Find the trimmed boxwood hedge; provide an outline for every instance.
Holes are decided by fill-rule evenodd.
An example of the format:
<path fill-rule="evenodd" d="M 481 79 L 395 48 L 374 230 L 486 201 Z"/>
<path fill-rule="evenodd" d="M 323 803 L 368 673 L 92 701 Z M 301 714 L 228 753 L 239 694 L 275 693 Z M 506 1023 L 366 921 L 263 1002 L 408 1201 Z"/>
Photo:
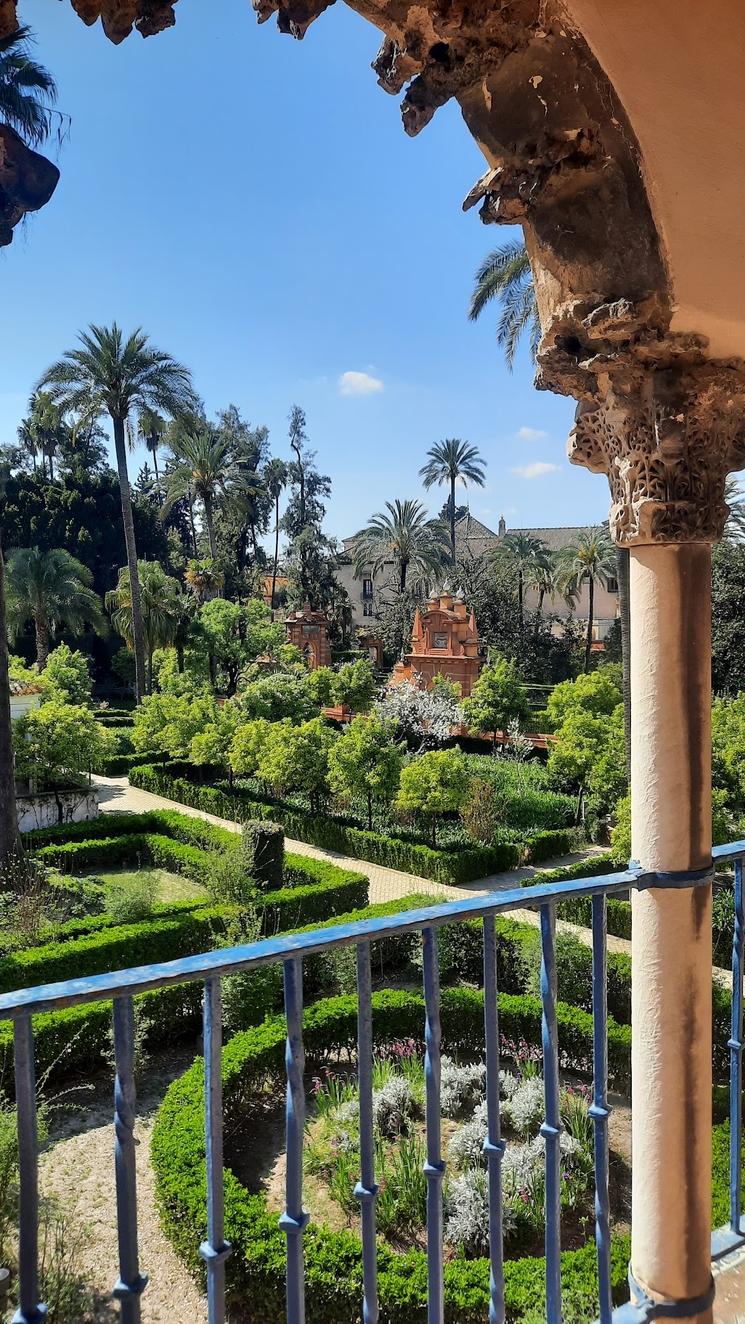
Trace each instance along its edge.
<path fill-rule="evenodd" d="M 235 786 L 232 790 L 197 784 L 185 777 L 172 775 L 172 765 L 157 767 L 147 765 L 132 769 L 128 778 L 132 785 L 230 820 L 268 818 L 280 822 L 290 837 L 353 857 L 446 884 L 456 885 L 518 867 L 525 857 L 526 844 L 509 840 L 492 846 L 456 846 L 449 848 L 435 848 L 344 825 L 330 818 L 294 810 L 276 802 L 267 803 L 252 796 L 244 789 Z M 563 832 L 536 835 L 552 838 L 552 849 L 561 837 L 565 844 L 557 847 L 564 853 L 572 849 L 570 842 L 576 841 L 576 832 L 572 829 Z"/>
<path fill-rule="evenodd" d="M 158 1199 L 167 1234 L 192 1269 L 199 1271 L 198 1245 L 206 1222 L 204 1152 L 203 1067 L 201 1059 L 170 1087 L 156 1119 L 151 1149 Z M 249 1310 L 254 1324 L 272 1324 L 284 1314 L 285 1238 L 262 1195 L 250 1195 L 230 1170 L 225 1173 L 225 1234 L 234 1246 L 228 1265 L 228 1297 L 231 1311 Z M 361 1295 L 361 1245 L 357 1235 L 310 1224 L 305 1236 L 306 1308 L 309 1324 L 349 1324 L 359 1318 Z M 284 1080 L 285 1018 L 276 1017 L 231 1039 L 223 1053 L 223 1087 L 226 1131 L 236 1127 L 248 1091 L 269 1079 Z M 409 1324 L 426 1320 L 426 1256 L 421 1250 L 398 1254 L 385 1246 L 378 1246 L 380 1317 L 387 1324 Z M 489 1261 L 455 1259 L 445 1264 L 445 1319 L 453 1324 L 483 1324 L 488 1309 Z M 314 1004 L 304 1014 L 304 1041 L 308 1055 L 356 1051 L 357 1007 L 354 997 L 341 997 Z M 483 1044 L 483 994 L 473 990 L 446 989 L 441 1000 L 443 1047 L 448 1050 L 479 1051 Z M 377 1040 L 422 1037 L 425 1005 L 420 994 L 386 991 L 373 995 L 373 1031 Z M 505 1295 L 508 1320 L 513 1321 L 544 1301 L 545 1264 L 539 1256 L 505 1263 Z M 594 1246 L 562 1255 L 562 1274 L 570 1297 L 586 1306 L 591 1319 L 596 1292 Z M 506 1035 L 540 1040 L 540 1004 L 535 1000 L 499 996 L 500 1027 Z M 589 1018 L 560 1004 L 558 1008 L 559 1036 L 574 1065 L 588 1068 L 591 1049 Z M 614 1297 L 619 1304 L 627 1295 L 628 1240 L 619 1236 L 613 1246 Z M 610 1023 L 609 1042 L 614 1063 L 622 1040 L 625 1056 L 630 1033 Z"/>

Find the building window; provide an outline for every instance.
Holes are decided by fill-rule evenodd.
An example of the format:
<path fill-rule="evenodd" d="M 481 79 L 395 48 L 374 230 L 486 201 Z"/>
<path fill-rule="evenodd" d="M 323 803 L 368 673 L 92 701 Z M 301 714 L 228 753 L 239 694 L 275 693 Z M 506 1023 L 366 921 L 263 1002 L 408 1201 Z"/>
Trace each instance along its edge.
<path fill-rule="evenodd" d="M 372 617 L 374 614 L 374 607 L 372 601 L 365 601 L 363 604 L 363 616 L 368 617 Z"/>
<path fill-rule="evenodd" d="M 369 578 L 363 579 L 362 594 L 363 600 L 371 600 L 373 597 L 373 580 Z"/>
<path fill-rule="evenodd" d="M 612 593 L 618 593 L 619 589 L 618 582 L 615 577 L 608 577 L 606 584 L 607 590 Z"/>

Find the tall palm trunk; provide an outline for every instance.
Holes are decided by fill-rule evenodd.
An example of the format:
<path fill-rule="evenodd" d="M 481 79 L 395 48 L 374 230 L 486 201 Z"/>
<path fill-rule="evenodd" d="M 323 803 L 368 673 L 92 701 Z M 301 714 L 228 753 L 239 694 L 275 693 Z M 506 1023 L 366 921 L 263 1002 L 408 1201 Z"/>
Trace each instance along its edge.
<path fill-rule="evenodd" d="M 619 609 L 621 632 L 622 666 L 622 686 L 624 710 L 624 730 L 627 778 L 630 786 L 631 776 L 631 708 L 630 663 L 631 624 L 630 615 L 630 561 L 628 548 L 617 547 L 616 551 L 618 587 L 619 591 Z"/>
<path fill-rule="evenodd" d="M 408 561 L 405 559 L 401 559 L 399 571 L 399 586 L 401 594 L 405 593 L 407 579 Z"/>
<path fill-rule="evenodd" d="M 42 672 L 46 665 L 50 649 L 49 625 L 43 608 L 40 604 L 34 612 L 34 618 L 36 649 L 36 658 L 38 670 Z"/>
<path fill-rule="evenodd" d="M 588 577 L 588 616 L 585 647 L 584 670 L 585 673 L 589 672 L 590 664 L 594 610 L 594 577 L 591 573 Z"/>
<path fill-rule="evenodd" d="M 17 818 L 10 706 L 9 665 L 6 619 L 4 564 L 2 549 L 0 545 L 0 890 L 11 885 L 9 867 L 14 859 L 21 856 L 21 845 Z"/>
<path fill-rule="evenodd" d="M 455 514 L 455 502 L 456 480 L 455 475 L 451 473 L 450 482 L 450 509 L 449 513 L 450 519 L 450 530 L 451 552 L 452 565 L 455 569 L 456 561 Z"/>
<path fill-rule="evenodd" d="M 187 498 L 187 504 L 192 542 L 194 556 L 198 558 L 198 546 L 194 519 L 193 500 L 191 492 Z"/>
<path fill-rule="evenodd" d="M 215 560 L 217 556 L 217 549 L 214 530 L 212 500 L 208 497 L 204 495 L 203 502 L 206 529 L 207 531 L 211 559 Z"/>
<path fill-rule="evenodd" d="M 157 447 L 154 447 L 151 452 L 153 458 L 155 479 L 156 483 L 156 490 L 159 500 L 162 500 L 162 495 L 160 478 L 157 457 Z"/>
<path fill-rule="evenodd" d="M 280 527 L 279 522 L 279 504 L 280 498 L 278 493 L 275 499 L 275 538 L 270 603 L 272 611 L 275 611 L 276 584 L 278 572 L 279 546 Z"/>
<path fill-rule="evenodd" d="M 112 417 L 124 532 L 130 583 L 133 645 L 135 664 L 135 700 L 139 705 L 145 693 L 146 685 L 144 629 L 143 624 L 136 544 L 130 488 L 127 467 L 125 439 L 125 420 L 120 417 Z"/>
<path fill-rule="evenodd" d="M 518 569 L 518 602 L 520 626 L 522 627 L 523 621 L 524 587 L 523 569 Z"/>

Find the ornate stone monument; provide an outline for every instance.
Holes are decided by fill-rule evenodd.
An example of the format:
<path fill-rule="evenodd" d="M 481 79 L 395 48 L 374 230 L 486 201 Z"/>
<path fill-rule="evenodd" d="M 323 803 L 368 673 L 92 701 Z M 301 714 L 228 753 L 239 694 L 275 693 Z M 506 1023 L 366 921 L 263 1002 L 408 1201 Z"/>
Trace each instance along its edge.
<path fill-rule="evenodd" d="M 284 622 L 287 634 L 288 642 L 297 646 L 303 654 L 309 669 L 314 670 L 319 667 L 331 665 L 331 653 L 328 637 L 328 621 L 325 613 L 313 610 L 307 602 L 303 609 L 291 614 Z"/>
<path fill-rule="evenodd" d="M 478 654 L 478 636 L 474 614 L 470 612 L 460 592 L 454 596 L 446 588 L 439 595 L 428 600 L 423 610 L 416 609 L 412 629 L 411 650 L 394 669 L 394 682 L 420 675 L 428 689 L 436 676 L 441 675 L 459 685 L 462 697 L 469 697 L 483 664 Z"/>

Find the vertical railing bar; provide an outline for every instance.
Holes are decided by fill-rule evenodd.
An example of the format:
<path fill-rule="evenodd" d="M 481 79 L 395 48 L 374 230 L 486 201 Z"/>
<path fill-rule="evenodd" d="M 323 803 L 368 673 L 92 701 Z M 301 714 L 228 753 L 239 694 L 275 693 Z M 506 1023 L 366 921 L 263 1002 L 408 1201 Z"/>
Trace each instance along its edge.
<path fill-rule="evenodd" d="M 425 1103 L 427 1156 L 424 1170 L 427 1180 L 427 1248 L 428 1282 L 427 1324 L 444 1324 L 443 1227 L 442 1185 L 445 1167 L 441 1153 L 441 1042 L 440 997 L 437 934 L 436 928 L 428 927 L 423 930 L 423 976 L 425 1003 Z"/>
<path fill-rule="evenodd" d="M 540 1130 L 545 1142 L 545 1238 L 546 1314 L 547 1324 L 561 1324 L 560 1207 L 561 1186 L 560 1147 L 561 1122 L 560 1117 L 559 1085 L 558 1036 L 556 1005 L 556 970 L 555 947 L 556 911 L 555 902 L 540 906 L 541 961 L 540 984 L 542 1011 L 542 1030 L 545 1118 Z"/>
<path fill-rule="evenodd" d="M 505 1147 L 501 1134 L 500 1103 L 500 1054 L 498 1004 L 497 951 L 495 917 L 491 915 L 483 917 L 484 1008 L 486 1077 L 487 1135 L 484 1145 L 484 1151 L 487 1161 L 489 1192 L 489 1238 L 490 1260 L 489 1324 L 504 1324 L 505 1316 L 503 1252 L 502 1189 L 502 1163 Z"/>
<path fill-rule="evenodd" d="M 223 1125 L 222 1108 L 222 1010 L 221 981 L 218 975 L 205 981 L 203 1009 L 205 1130 L 207 1194 L 207 1237 L 198 1250 L 206 1263 L 208 1314 L 209 1324 L 225 1324 L 225 1262 L 232 1247 L 224 1238 Z"/>
<path fill-rule="evenodd" d="M 730 1227 L 739 1234 L 742 1215 L 742 1183 L 741 1179 L 743 1052 L 743 987 L 745 932 L 745 905 L 743 893 L 743 864 L 741 856 L 734 864 L 734 921 L 732 967 L 731 1035 L 728 1045 L 730 1052 Z"/>
<path fill-rule="evenodd" d="M 607 1091 L 608 1058 L 607 1041 L 607 904 L 605 896 L 596 895 L 592 897 L 592 978 L 593 1000 L 593 1100 L 589 1110 L 594 1129 L 595 1185 L 595 1236 L 597 1253 L 600 1314 L 600 1324 L 612 1324 L 612 1299 L 610 1241 L 609 1140 L 609 1118 L 611 1110 L 608 1104 Z"/>
<path fill-rule="evenodd" d="M 305 1324 L 305 1297 L 303 1235 L 309 1216 L 302 1207 L 303 1167 L 303 1147 L 305 1116 L 304 1070 L 305 1060 L 302 1032 L 303 992 L 302 957 L 284 960 L 284 997 L 287 1026 L 285 1061 L 287 1081 L 286 1102 L 286 1160 L 285 1209 L 278 1223 L 286 1235 L 286 1324 Z"/>
<path fill-rule="evenodd" d="M 25 1016 L 16 1020 L 14 1026 L 14 1057 L 19 1167 L 19 1307 L 13 1318 L 13 1324 L 38 1324 L 46 1318 L 46 1308 L 39 1300 L 38 1245 L 38 1130 L 33 1035 L 31 1017 Z"/>
<path fill-rule="evenodd" d="M 119 1260 L 119 1278 L 113 1289 L 113 1296 L 120 1301 L 120 1314 L 123 1324 L 141 1324 L 141 1295 L 147 1283 L 147 1276 L 141 1275 L 139 1269 L 137 1218 L 136 1153 L 134 1133 L 136 1099 L 134 1076 L 135 1030 L 134 1006 L 132 995 L 122 995 L 113 1001 L 113 1022 L 115 1073 L 114 1100 L 116 1205 Z"/>
<path fill-rule="evenodd" d="M 373 1117 L 373 1050 L 372 1027 L 372 988 L 370 943 L 362 942 L 357 945 L 356 952 L 358 1007 L 358 1065 L 360 1156 L 360 1180 L 355 1187 L 354 1193 L 360 1203 L 361 1211 L 363 1271 L 363 1324 L 377 1324 L 379 1312 L 377 1278 L 377 1260 L 375 1203 L 378 1189 L 375 1179 L 375 1151 Z"/>

